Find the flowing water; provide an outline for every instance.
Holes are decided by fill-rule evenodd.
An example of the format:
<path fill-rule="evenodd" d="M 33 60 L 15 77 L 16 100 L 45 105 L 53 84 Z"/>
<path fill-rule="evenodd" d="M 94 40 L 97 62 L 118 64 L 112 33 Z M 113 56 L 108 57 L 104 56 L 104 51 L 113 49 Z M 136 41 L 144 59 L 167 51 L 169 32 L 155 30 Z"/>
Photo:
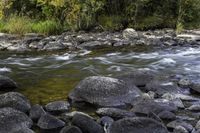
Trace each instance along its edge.
<path fill-rule="evenodd" d="M 67 99 L 68 94 L 76 85 L 81 80 L 88 76 L 96 75 L 113 76 L 122 74 L 130 72 L 139 69 L 152 70 L 159 73 L 164 76 L 171 75 L 191 75 L 194 77 L 200 76 L 200 48 L 176 47 L 173 48 L 167 48 L 164 50 L 155 50 L 146 48 L 132 49 L 106 49 L 95 51 L 89 51 L 85 50 L 69 52 L 45 53 L 37 53 L 32 52 L 26 53 L 22 53 L 0 52 L 0 74 L 8 76 L 15 80 L 19 85 L 20 89 L 16 90 L 22 93 L 28 97 L 34 105 L 36 103 L 45 104 L 51 101 Z"/>

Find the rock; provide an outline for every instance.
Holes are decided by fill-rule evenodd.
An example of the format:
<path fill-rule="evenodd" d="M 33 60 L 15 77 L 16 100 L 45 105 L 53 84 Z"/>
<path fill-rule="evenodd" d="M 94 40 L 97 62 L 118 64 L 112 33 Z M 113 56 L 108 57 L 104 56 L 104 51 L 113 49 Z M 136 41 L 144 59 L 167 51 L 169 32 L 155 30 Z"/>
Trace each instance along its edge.
<path fill-rule="evenodd" d="M 73 118 L 72 121 L 72 125 L 74 125 L 78 127 L 82 130 L 83 133 L 104 133 L 104 131 L 102 127 L 95 121 L 89 117 L 85 116 L 87 115 L 76 114 Z"/>
<path fill-rule="evenodd" d="M 176 126 L 173 132 L 174 133 L 189 133 L 185 128 L 181 126 L 177 126 L 177 128 Z"/>
<path fill-rule="evenodd" d="M 69 97 L 72 101 L 72 103 L 83 102 L 89 103 L 98 107 L 127 107 L 128 105 L 129 104 L 136 99 L 141 96 L 141 91 L 135 86 L 126 86 L 128 85 L 124 82 L 120 80 L 114 78 L 98 76 L 91 76 L 93 77 L 84 78 L 86 79 L 82 80 L 70 94 Z"/>
<path fill-rule="evenodd" d="M 130 111 L 137 113 L 139 113 L 148 114 L 152 112 L 153 113 L 158 114 L 164 111 L 174 112 L 178 110 L 178 109 L 175 105 L 175 104 L 167 100 L 142 100 L 144 101 L 140 101 L 134 104 L 132 110 Z"/>
<path fill-rule="evenodd" d="M 147 83 L 148 83 L 154 79 L 154 75 L 151 71 L 139 70 L 141 71 L 136 71 L 131 73 L 119 76 L 117 78 L 124 81 L 125 82 L 129 85 L 133 84 L 134 85 L 138 86 L 139 87 L 145 87 Z"/>
<path fill-rule="evenodd" d="M 159 95 L 162 95 L 166 93 L 179 93 L 180 91 L 178 87 L 178 86 L 171 82 L 155 81 L 155 80 L 147 84 L 145 88 L 146 88 L 146 91 L 152 91 Z"/>
<path fill-rule="evenodd" d="M 80 47 L 82 48 L 91 49 L 95 49 L 105 47 L 105 43 L 104 45 L 103 42 L 97 41 L 89 41 L 91 42 L 86 42 L 81 44 Z"/>
<path fill-rule="evenodd" d="M 200 130 L 200 121 L 198 121 L 195 127 L 197 130 Z"/>
<path fill-rule="evenodd" d="M 13 132 L 11 133 L 36 133 L 34 131 L 28 128 L 23 128 L 25 129 L 21 129 Z"/>
<path fill-rule="evenodd" d="M 31 106 L 29 100 L 23 95 L 19 93 L 15 92 L 7 92 L 9 93 L 1 94 L 0 97 L 0 108 L 5 107 L 11 107 L 15 109 L 19 110 L 26 113 L 27 112 L 30 110 Z"/>
<path fill-rule="evenodd" d="M 138 34 L 135 30 L 131 28 L 129 28 L 125 29 L 122 33 L 123 37 L 127 39 L 133 39 L 138 38 Z"/>
<path fill-rule="evenodd" d="M 29 116 L 33 121 L 37 121 L 41 116 L 46 114 L 46 113 L 43 108 L 43 107 L 37 104 L 37 105 L 32 106 L 30 111 Z"/>
<path fill-rule="evenodd" d="M 193 105 L 189 107 L 188 110 L 193 111 L 200 111 L 200 105 Z"/>
<path fill-rule="evenodd" d="M 180 120 L 176 120 L 174 121 L 173 121 L 167 124 L 167 127 L 173 129 L 174 129 L 178 126 L 180 126 L 184 127 L 187 131 L 191 132 L 193 130 L 193 126 L 190 124 Z"/>
<path fill-rule="evenodd" d="M 160 119 L 165 120 L 175 120 L 176 119 L 176 115 L 174 113 L 167 111 L 163 111 L 159 113 L 158 116 Z"/>
<path fill-rule="evenodd" d="M 82 131 L 80 130 L 81 129 L 75 126 L 66 126 L 68 127 L 64 127 L 60 132 L 61 133 L 82 133 Z"/>
<path fill-rule="evenodd" d="M 190 85 L 190 89 L 194 91 L 195 92 L 200 93 L 200 83 L 198 82 L 192 82 Z"/>
<path fill-rule="evenodd" d="M 179 86 L 184 88 L 189 87 L 191 83 L 189 79 L 182 78 L 184 79 L 180 79 L 178 83 Z"/>
<path fill-rule="evenodd" d="M 17 84 L 11 79 L 7 77 L 3 76 L 0 75 L 0 91 L 9 91 L 13 90 L 17 88 Z"/>
<path fill-rule="evenodd" d="M 20 129 L 31 128 L 33 124 L 32 120 L 24 113 L 22 112 L 9 107 L 7 108 L 0 108 L 0 132 L 3 133 L 12 133 L 12 132 L 20 130 Z"/>
<path fill-rule="evenodd" d="M 163 124 L 156 121 L 152 119 L 148 118 L 139 117 L 135 117 L 133 118 L 126 118 L 113 122 L 109 129 L 109 133 L 168 133 L 167 129 L 163 125 Z"/>
<path fill-rule="evenodd" d="M 42 116 L 41 116 L 39 120 L 38 121 L 37 125 L 42 129 L 45 130 L 49 130 L 61 128 L 65 126 L 65 122 L 64 122 L 61 120 L 60 120 L 57 118 L 51 115 L 47 114 L 46 114 Z"/>
<path fill-rule="evenodd" d="M 101 108 L 97 110 L 96 113 L 101 116 L 107 116 L 111 117 L 115 119 L 119 119 L 129 117 L 134 117 L 135 115 L 135 113 L 120 109 L 114 108 Z"/>
<path fill-rule="evenodd" d="M 68 112 L 70 109 L 70 104 L 66 101 L 56 101 L 54 102 L 48 103 L 45 107 L 46 111 L 50 112 L 51 113 L 61 113 Z"/>
<path fill-rule="evenodd" d="M 103 127 L 107 128 L 111 126 L 111 125 L 114 121 L 111 117 L 105 116 L 103 118 L 102 116 L 99 120 L 99 122 Z"/>

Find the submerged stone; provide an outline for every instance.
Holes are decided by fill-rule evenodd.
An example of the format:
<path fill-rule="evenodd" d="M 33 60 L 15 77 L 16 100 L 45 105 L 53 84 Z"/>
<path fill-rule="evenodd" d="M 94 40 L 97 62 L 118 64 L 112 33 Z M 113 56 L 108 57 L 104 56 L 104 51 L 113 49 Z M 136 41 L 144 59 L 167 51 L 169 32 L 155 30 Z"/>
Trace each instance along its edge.
<path fill-rule="evenodd" d="M 11 79 L 7 77 L 3 76 L 0 75 L 0 91 L 9 91 L 13 90 L 17 88 L 17 86 L 16 82 L 15 82 Z"/>

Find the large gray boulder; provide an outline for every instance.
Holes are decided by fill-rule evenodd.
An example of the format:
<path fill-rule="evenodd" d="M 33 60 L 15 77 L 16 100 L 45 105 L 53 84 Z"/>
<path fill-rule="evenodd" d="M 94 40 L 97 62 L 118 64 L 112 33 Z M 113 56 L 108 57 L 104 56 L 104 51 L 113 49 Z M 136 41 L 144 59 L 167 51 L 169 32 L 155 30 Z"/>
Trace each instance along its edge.
<path fill-rule="evenodd" d="M 0 91 L 9 91 L 13 90 L 17 88 L 17 86 L 16 82 L 15 82 L 11 79 L 7 77 L 3 76 L 0 75 Z"/>
<path fill-rule="evenodd" d="M 19 93 L 15 92 L 7 92 L 9 93 L 1 94 L 0 97 L 0 108 L 5 107 L 10 107 L 21 111 L 26 113 L 27 112 L 30 110 L 31 106 L 29 100 L 23 95 Z"/>
<path fill-rule="evenodd" d="M 69 95 L 69 97 L 72 101 L 72 103 L 83 102 L 89 103 L 96 106 L 101 107 L 127 107 L 127 105 L 131 103 L 137 98 L 141 96 L 141 93 L 139 89 L 135 86 L 128 86 L 125 82 L 118 79 L 107 77 L 97 76 L 94 76 L 86 78 L 79 83 L 76 87 Z"/>
<path fill-rule="evenodd" d="M 138 37 L 138 33 L 133 29 L 132 28 L 129 28 L 125 29 L 122 33 L 123 37 L 126 39 L 132 39 L 133 37 L 133 39 Z"/>
<path fill-rule="evenodd" d="M 24 113 L 20 111 L 7 107 L 9 108 L 1 108 L 0 111 L 0 132 L 3 133 L 10 133 L 23 129 L 27 128 L 31 128 L 31 127 L 33 123 L 31 119 Z"/>
<path fill-rule="evenodd" d="M 133 117 L 135 118 L 126 118 L 113 122 L 109 129 L 109 133 L 168 133 L 168 132 L 165 126 L 161 123 L 149 118 L 137 117 Z"/>

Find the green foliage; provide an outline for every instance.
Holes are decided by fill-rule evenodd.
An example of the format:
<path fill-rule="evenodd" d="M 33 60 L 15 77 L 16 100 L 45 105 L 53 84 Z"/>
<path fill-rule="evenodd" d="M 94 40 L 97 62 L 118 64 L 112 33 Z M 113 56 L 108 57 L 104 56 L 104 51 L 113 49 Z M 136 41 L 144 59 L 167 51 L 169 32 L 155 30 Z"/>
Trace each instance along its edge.
<path fill-rule="evenodd" d="M 32 25 L 32 31 L 38 33 L 44 34 L 47 35 L 60 34 L 62 31 L 62 26 L 58 21 L 54 20 L 47 20 L 45 21 L 40 21 L 33 24 Z"/>

